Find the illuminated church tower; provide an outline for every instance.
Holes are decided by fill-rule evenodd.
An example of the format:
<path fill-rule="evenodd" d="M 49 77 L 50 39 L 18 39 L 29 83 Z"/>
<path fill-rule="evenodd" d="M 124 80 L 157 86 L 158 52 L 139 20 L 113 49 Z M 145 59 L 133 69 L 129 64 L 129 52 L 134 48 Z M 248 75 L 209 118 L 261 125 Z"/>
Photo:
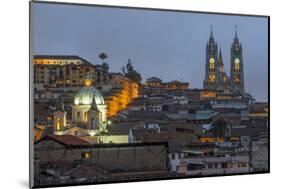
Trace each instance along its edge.
<path fill-rule="evenodd" d="M 239 41 L 237 33 L 237 29 L 235 27 L 235 37 L 231 46 L 231 59 L 230 72 L 231 88 L 233 92 L 237 92 L 244 93 L 244 73 L 243 64 L 242 49 L 242 45 Z"/>
<path fill-rule="evenodd" d="M 100 125 L 102 124 L 101 117 L 102 117 L 101 113 L 98 108 L 94 100 L 93 99 L 92 104 L 90 110 L 88 111 L 87 126 L 88 133 L 92 136 L 98 133 L 101 127 L 101 129 L 104 128 Z"/>
<path fill-rule="evenodd" d="M 224 67 L 222 55 L 221 49 L 220 47 L 218 62 L 218 86 L 222 86 L 224 83 L 224 75 L 225 75 L 224 71 Z"/>
<path fill-rule="evenodd" d="M 62 135 L 64 132 L 64 130 L 66 126 L 66 116 L 67 112 L 64 109 L 64 108 L 63 104 L 58 101 L 56 104 L 56 111 L 54 113 L 54 119 L 53 117 L 54 125 L 54 135 Z"/>
<path fill-rule="evenodd" d="M 217 44 L 214 39 L 212 27 L 211 25 L 211 34 L 206 46 L 206 57 L 205 72 L 204 89 L 210 89 L 215 90 L 217 85 L 218 79 L 219 66 L 218 63 L 218 49 Z"/>
<path fill-rule="evenodd" d="M 224 69 L 224 65 L 223 61 L 221 48 L 220 48 L 218 60 L 218 78 L 217 85 L 216 89 L 221 91 L 228 90 L 229 88 L 230 82 L 229 78 L 226 73 Z"/>

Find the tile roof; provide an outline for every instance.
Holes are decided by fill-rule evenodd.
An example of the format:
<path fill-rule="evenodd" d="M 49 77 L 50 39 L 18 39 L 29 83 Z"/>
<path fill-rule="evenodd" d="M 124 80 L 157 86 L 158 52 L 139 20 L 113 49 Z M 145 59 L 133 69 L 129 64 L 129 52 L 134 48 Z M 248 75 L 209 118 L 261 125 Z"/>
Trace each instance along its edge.
<path fill-rule="evenodd" d="M 90 145 L 90 143 L 75 136 L 71 135 L 48 135 L 41 139 L 42 140 L 53 140 L 64 145 L 70 145 L 74 146 L 83 145 Z"/>
<path fill-rule="evenodd" d="M 268 133 L 268 128 L 264 127 L 248 127 L 244 128 L 235 128 L 231 129 L 231 136 L 262 136 L 260 135 L 264 134 Z"/>
<path fill-rule="evenodd" d="M 165 117 L 167 113 L 171 113 L 173 112 L 163 111 L 156 112 L 150 111 L 130 111 L 130 113 L 127 117 L 127 120 L 136 120 L 134 121 L 141 120 L 149 120 L 153 119 L 155 120 L 160 119 L 160 120 L 164 118 L 165 118 Z"/>
<path fill-rule="evenodd" d="M 75 168 L 68 171 L 64 173 L 64 175 L 68 175 L 72 177 L 70 178 L 92 178 L 90 179 L 97 178 L 106 178 L 110 177 L 110 175 L 105 169 L 98 167 L 98 166 L 91 163 L 92 164 L 87 163 L 89 164 L 82 164 L 75 167 Z"/>
<path fill-rule="evenodd" d="M 218 112 L 204 111 L 197 111 L 197 113 L 196 114 L 184 113 L 178 113 L 166 114 L 167 117 L 173 120 L 182 120 L 180 119 L 189 120 L 206 120 L 210 119 L 215 116 L 218 115 Z"/>
<path fill-rule="evenodd" d="M 34 59 L 81 59 L 81 57 L 74 55 L 34 55 Z"/>
<path fill-rule="evenodd" d="M 149 78 L 148 78 L 146 82 L 162 82 L 162 80 L 160 78 L 156 77 L 151 77 Z"/>

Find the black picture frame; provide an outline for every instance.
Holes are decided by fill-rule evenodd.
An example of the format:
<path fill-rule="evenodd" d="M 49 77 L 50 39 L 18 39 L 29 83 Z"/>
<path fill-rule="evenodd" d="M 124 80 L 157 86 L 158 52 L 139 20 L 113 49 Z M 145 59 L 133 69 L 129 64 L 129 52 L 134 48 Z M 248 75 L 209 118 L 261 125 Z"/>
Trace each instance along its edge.
<path fill-rule="evenodd" d="M 32 37 L 32 14 L 31 7 L 33 3 L 42 4 L 64 5 L 73 6 L 78 6 L 97 7 L 106 8 L 127 9 L 136 10 L 153 11 L 168 12 L 189 13 L 208 14 L 212 15 L 231 16 L 235 16 L 258 17 L 267 18 L 268 22 L 268 84 L 268 141 L 268 170 L 252 173 L 239 173 L 231 174 L 201 175 L 195 176 L 177 177 L 173 177 L 161 179 L 154 179 L 154 178 L 142 180 L 143 179 L 131 180 L 128 182 L 138 182 L 147 181 L 179 179 L 200 178 L 211 177 L 234 176 L 246 175 L 257 174 L 265 174 L 270 173 L 270 129 L 271 131 L 270 122 L 270 16 L 266 15 L 242 14 L 238 13 L 218 12 L 209 12 L 203 11 L 185 10 L 169 9 L 155 8 L 133 7 L 126 6 L 106 5 L 95 4 L 73 3 L 62 2 L 44 1 L 30 1 L 29 4 L 29 64 L 29 76 L 30 80 L 29 85 L 29 121 L 29 157 L 29 188 L 44 188 L 55 187 L 70 186 L 93 185 L 101 184 L 122 183 L 127 183 L 127 181 L 113 181 L 95 183 L 91 182 L 86 182 L 74 184 L 55 184 L 35 186 L 33 180 L 34 172 L 33 168 L 34 160 L 33 161 L 34 155 L 33 151 L 34 149 L 34 139 L 32 130 L 33 126 L 33 116 L 34 112 L 33 107 L 33 82 L 32 84 L 33 76 L 33 65 L 32 60 L 33 60 Z"/>

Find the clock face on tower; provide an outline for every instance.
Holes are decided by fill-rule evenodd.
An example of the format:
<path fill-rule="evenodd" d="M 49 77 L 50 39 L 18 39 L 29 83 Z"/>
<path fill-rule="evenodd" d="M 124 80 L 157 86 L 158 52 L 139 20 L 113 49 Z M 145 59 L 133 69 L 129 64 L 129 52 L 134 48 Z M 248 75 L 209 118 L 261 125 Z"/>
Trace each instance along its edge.
<path fill-rule="evenodd" d="M 237 65 L 240 61 L 237 57 L 234 61 Z"/>
<path fill-rule="evenodd" d="M 210 60 L 210 63 L 214 63 L 215 62 L 214 58 L 210 58 L 209 62 Z"/>

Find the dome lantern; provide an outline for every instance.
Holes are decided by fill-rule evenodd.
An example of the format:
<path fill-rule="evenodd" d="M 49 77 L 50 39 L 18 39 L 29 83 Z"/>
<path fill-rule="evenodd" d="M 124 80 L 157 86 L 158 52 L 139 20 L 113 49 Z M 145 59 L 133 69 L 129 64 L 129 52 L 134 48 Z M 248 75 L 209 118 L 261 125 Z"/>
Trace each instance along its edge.
<path fill-rule="evenodd" d="M 84 86 L 92 86 L 93 85 L 93 81 L 90 73 L 88 72 L 85 77 L 83 82 Z"/>

